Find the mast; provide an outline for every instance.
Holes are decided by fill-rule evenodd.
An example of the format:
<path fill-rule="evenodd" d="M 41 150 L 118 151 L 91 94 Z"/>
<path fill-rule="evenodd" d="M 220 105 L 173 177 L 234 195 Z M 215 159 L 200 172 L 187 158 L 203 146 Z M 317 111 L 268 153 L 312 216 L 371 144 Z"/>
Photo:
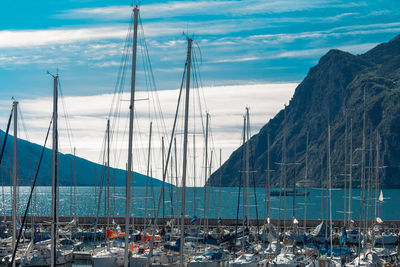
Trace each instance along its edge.
<path fill-rule="evenodd" d="M 128 267 L 129 261 L 128 262 L 129 250 L 128 252 L 129 244 L 129 221 L 130 209 L 131 193 L 131 189 L 132 163 L 133 132 L 134 107 L 135 91 L 136 67 L 137 43 L 138 19 L 139 9 L 136 5 L 134 9 L 134 33 L 133 38 L 132 61 L 131 88 L 130 104 L 129 109 L 130 109 L 129 124 L 129 133 L 128 156 L 128 170 L 126 182 L 126 191 L 125 214 L 125 242 L 124 263 L 124 267 Z"/>
<path fill-rule="evenodd" d="M 150 122 L 149 138 L 148 149 L 147 166 L 146 173 L 146 177 L 147 177 L 146 181 L 145 206 L 145 210 L 144 219 L 145 217 L 144 224 L 144 229 L 146 229 L 147 216 L 147 208 L 148 190 L 149 175 L 150 167 L 151 149 L 152 127 L 152 122 Z"/>
<path fill-rule="evenodd" d="M 345 163 L 344 166 L 344 210 L 343 208 L 344 214 L 343 214 L 344 216 L 343 221 L 344 227 L 346 224 L 346 214 L 347 206 L 346 208 L 347 203 L 346 199 L 347 193 L 347 149 L 348 151 L 347 144 L 348 140 L 347 115 L 347 110 L 345 107 L 345 134 L 344 153 L 345 153 L 344 158 Z"/>
<path fill-rule="evenodd" d="M 110 143 L 110 121 L 111 120 L 107 119 L 107 153 L 106 172 L 106 188 L 107 192 L 106 197 L 106 211 L 107 223 L 106 230 L 109 230 L 110 226 L 110 214 L 109 210 L 110 204 L 110 198 L 109 200 L 110 194 L 109 195 L 110 189 Z M 109 240 L 107 237 L 106 242 L 107 240 L 107 245 L 109 248 Z"/>
<path fill-rule="evenodd" d="M 242 171 L 243 173 L 246 172 L 246 163 L 245 165 L 246 157 L 246 123 L 247 117 L 245 116 L 243 116 L 243 146 L 242 144 L 243 150 L 243 161 L 242 168 L 244 168 L 244 171 Z M 243 193 L 243 199 L 242 204 L 243 212 L 242 217 L 243 215 L 242 224 L 243 230 L 244 232 L 246 220 L 246 195 L 245 182 L 244 180 Z M 242 241 L 242 251 L 244 251 L 244 238 Z M 235 245 L 236 247 L 236 242 Z"/>
<path fill-rule="evenodd" d="M 286 146 L 287 138 L 286 127 L 287 121 L 286 106 L 285 104 L 284 113 L 284 127 L 283 146 L 283 152 L 282 150 L 283 158 L 283 173 L 284 193 L 284 232 L 286 229 L 286 220 L 287 202 L 287 186 L 286 167 L 286 163 L 287 165 L 286 158 Z"/>
<path fill-rule="evenodd" d="M 196 204 L 197 200 L 196 202 L 196 178 L 197 180 L 196 173 L 196 167 L 197 169 L 196 162 L 196 140 L 195 138 L 196 134 L 194 130 L 193 139 L 193 216 L 195 219 L 196 215 L 197 206 Z"/>
<path fill-rule="evenodd" d="M 207 112 L 206 117 L 206 124 L 205 143 L 205 162 L 204 169 L 205 167 L 204 176 L 204 195 L 203 199 L 204 203 L 203 207 L 204 215 L 203 214 L 204 222 L 204 228 L 207 233 L 208 230 L 206 226 L 207 216 L 207 178 L 208 174 L 207 170 L 208 158 L 208 139 L 209 115 Z"/>
<path fill-rule="evenodd" d="M 329 117 L 328 119 L 328 169 L 329 189 L 329 209 L 330 229 L 330 249 L 331 247 L 330 253 L 331 260 L 332 258 L 333 252 L 332 254 L 333 248 L 333 232 L 332 225 L 333 227 L 332 218 L 332 198 L 331 194 L 332 190 L 331 185 L 332 187 L 331 174 L 331 151 L 330 145 L 331 147 L 331 139 L 330 128 Z"/>
<path fill-rule="evenodd" d="M 162 136 L 161 144 L 161 148 L 162 164 L 162 169 L 164 172 L 165 165 L 165 161 L 164 163 L 165 158 L 164 153 L 165 155 L 164 148 L 164 136 Z M 165 186 L 166 185 L 162 184 L 163 187 L 162 192 L 162 206 L 163 208 L 162 213 L 163 221 L 165 221 Z M 167 173 L 166 174 L 167 176 Z M 172 203 L 171 204 L 172 206 Z"/>
<path fill-rule="evenodd" d="M 58 109 L 58 73 L 54 77 L 53 107 L 53 147 L 52 180 L 52 222 L 51 245 L 51 267 L 55 267 L 57 260 L 56 249 L 58 232 L 57 228 L 58 218 L 58 113 L 57 115 Z"/>
<path fill-rule="evenodd" d="M 249 134 L 250 136 L 249 129 L 249 109 L 250 108 L 246 107 L 246 132 L 245 136 L 246 140 L 245 145 L 245 168 L 246 168 L 245 172 L 246 182 L 245 193 L 244 197 L 246 198 L 246 209 L 247 223 L 247 227 L 249 227 L 250 215 L 249 208 L 250 210 L 249 195 L 249 183 L 250 185 L 249 178 L 250 180 L 249 174 L 250 170 L 249 161 L 250 160 L 249 153 L 249 138 L 250 140 Z"/>
<path fill-rule="evenodd" d="M 219 218 L 223 217 L 222 216 L 222 200 L 221 196 L 222 176 L 221 165 L 222 167 L 222 150 L 220 147 L 219 160 L 219 171 L 220 169 L 219 176 L 219 197 L 218 201 L 219 209 Z"/>
<path fill-rule="evenodd" d="M 306 141 L 306 148 L 305 167 L 305 194 L 304 213 L 304 221 L 303 226 L 304 224 L 304 231 L 306 234 L 307 222 L 307 198 L 308 176 L 308 161 L 309 143 L 309 133 L 307 130 Z"/>
<path fill-rule="evenodd" d="M 176 138 L 174 138 L 174 151 L 175 167 L 175 171 L 176 189 L 176 204 L 177 218 L 179 215 L 179 190 L 178 173 L 178 168 L 177 151 Z"/>
<path fill-rule="evenodd" d="M 379 174 L 379 161 L 380 157 L 379 152 L 379 134 L 377 130 L 376 135 L 376 152 L 375 175 L 375 183 L 374 188 L 375 186 L 374 199 L 374 219 L 378 218 L 377 217 L 377 213 L 378 197 L 379 192 L 378 188 Z"/>
<path fill-rule="evenodd" d="M 293 198 L 293 205 L 292 203 L 293 211 L 293 219 L 297 218 L 296 217 L 296 170 L 297 160 L 297 137 L 295 137 L 294 146 L 294 164 L 293 162 L 294 170 L 294 176 L 293 189 L 294 193 Z"/>
<path fill-rule="evenodd" d="M 78 223 L 78 216 L 77 199 L 77 193 L 76 189 L 77 185 L 76 174 L 76 148 L 74 147 L 73 163 L 73 167 L 74 183 L 74 191 L 73 189 L 74 197 L 74 204 L 76 223 Z"/>
<path fill-rule="evenodd" d="M 269 222 L 270 216 L 270 171 L 271 173 L 270 166 L 270 134 L 268 134 L 267 139 L 268 150 L 267 169 L 267 204 L 268 202 L 267 210 L 267 214 L 268 220 Z"/>
<path fill-rule="evenodd" d="M 184 231 L 185 209 L 185 199 L 187 167 L 187 156 L 188 134 L 188 125 L 189 107 L 189 103 L 190 83 L 191 61 L 191 56 L 192 44 L 193 40 L 190 38 L 188 38 L 187 64 L 187 68 L 185 101 L 184 137 L 183 150 L 183 162 L 182 185 L 182 191 L 181 218 L 181 222 L 180 257 L 180 265 L 183 267 L 184 265 L 184 257 L 183 253 L 184 245 Z"/>
<path fill-rule="evenodd" d="M 352 216 L 352 177 L 353 159 L 353 149 L 352 136 L 353 132 L 352 127 L 352 117 L 350 120 L 350 152 L 349 159 L 350 163 L 349 170 L 349 194 L 348 213 L 348 217 L 349 225 L 351 224 Z"/>
<path fill-rule="evenodd" d="M 17 109 L 18 103 L 17 101 L 13 101 L 14 123 L 14 132 L 13 153 L 13 182 L 12 209 L 12 222 L 13 224 L 12 247 L 15 248 L 16 240 L 16 220 L 17 198 L 17 126 L 18 128 L 17 121 Z M 15 267 L 15 260 L 13 263 L 13 267 Z"/>
<path fill-rule="evenodd" d="M 242 144 L 243 150 L 243 163 L 242 168 L 244 168 L 243 173 L 246 171 L 246 166 L 245 162 L 246 158 L 246 121 L 247 117 L 245 116 L 243 116 L 243 141 L 242 139 L 243 145 Z M 243 218 L 242 222 L 243 230 L 245 226 L 246 206 L 246 200 L 245 193 L 246 195 L 245 184 L 245 180 L 243 183 L 243 192 L 242 209 L 243 209 L 242 214 Z M 242 243 L 244 243 L 243 241 Z"/>

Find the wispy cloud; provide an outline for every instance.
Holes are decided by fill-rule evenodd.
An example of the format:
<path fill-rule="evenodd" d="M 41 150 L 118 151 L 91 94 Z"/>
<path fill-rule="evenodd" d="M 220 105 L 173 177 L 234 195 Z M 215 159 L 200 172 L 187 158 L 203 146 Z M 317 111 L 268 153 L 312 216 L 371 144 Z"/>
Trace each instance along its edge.
<path fill-rule="evenodd" d="M 124 26 L 110 26 L 108 27 L 96 27 L 72 29 L 59 29 L 37 30 L 6 30 L 0 31 L 0 48 L 22 47 L 35 46 L 42 46 L 46 45 L 70 43 L 95 40 L 108 39 L 121 39 L 126 36 L 127 28 Z"/>
<path fill-rule="evenodd" d="M 364 5 L 364 3 L 351 2 L 346 4 L 339 4 L 331 1 L 323 0 L 308 1 L 304 0 L 287 0 L 261 1 L 257 0 L 237 1 L 208 1 L 171 1 L 164 3 L 143 4 L 140 8 L 144 18 L 163 18 L 183 16 L 202 15 L 245 15 L 264 14 L 300 11 L 319 8 L 334 7 L 352 7 Z M 55 16 L 60 18 L 79 19 L 112 20 L 128 19 L 132 12 L 132 8 L 128 6 L 108 6 L 104 7 L 86 8 L 67 10 Z"/>
<path fill-rule="evenodd" d="M 262 35 L 255 35 L 248 37 L 252 39 L 257 39 L 262 41 L 266 43 L 273 43 L 292 42 L 299 39 L 314 39 L 332 37 L 348 36 L 357 35 L 363 35 L 379 33 L 394 32 L 399 32 L 400 28 L 400 23 L 384 23 L 380 24 L 354 25 L 336 27 L 331 29 L 320 31 L 313 31 L 293 33 L 268 34 Z"/>

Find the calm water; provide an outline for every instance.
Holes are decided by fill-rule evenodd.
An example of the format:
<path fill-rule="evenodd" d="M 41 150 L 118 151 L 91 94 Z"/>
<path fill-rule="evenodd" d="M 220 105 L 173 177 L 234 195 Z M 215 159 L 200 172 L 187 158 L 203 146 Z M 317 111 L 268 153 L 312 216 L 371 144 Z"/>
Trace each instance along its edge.
<path fill-rule="evenodd" d="M 104 216 L 104 189 L 92 187 L 76 187 L 76 195 L 72 194 L 70 187 L 60 187 L 60 216 L 70 216 L 72 212 L 80 216 L 95 216 L 99 209 L 99 216 Z M 238 188 L 209 188 L 208 196 L 209 202 L 209 217 L 236 218 L 238 198 Z M 400 220 L 400 189 L 384 189 L 384 203 L 377 206 L 377 212 L 383 220 Z M 197 217 L 202 217 L 204 202 L 204 188 L 186 188 L 186 214 L 191 217 L 196 213 Z M 307 189 L 311 192 L 307 199 L 307 219 L 319 219 L 328 210 L 320 189 Z M 35 200 L 36 214 L 40 216 L 51 215 L 51 187 L 37 187 Z M 305 196 L 296 196 L 296 210 L 293 209 L 293 196 L 286 198 L 286 207 L 284 211 L 285 202 L 282 196 L 281 204 L 281 218 L 293 219 L 294 211 L 296 212 L 296 218 L 300 219 L 304 218 L 304 208 Z M 110 188 L 110 216 L 124 216 L 125 206 L 125 187 L 120 187 Z M 265 210 L 265 188 L 256 188 L 257 202 L 256 206 L 253 187 L 249 191 L 249 202 L 248 206 L 251 218 L 256 218 L 256 209 L 260 218 L 264 218 Z M 145 208 L 146 192 L 145 187 L 134 187 L 133 192 L 133 207 L 131 213 L 142 218 L 145 214 Z M 165 207 L 160 209 L 160 216 L 164 213 L 165 218 L 171 216 L 172 211 L 176 215 L 176 187 L 165 189 L 164 201 Z M 344 191 L 334 189 L 332 193 L 332 207 L 334 219 L 343 219 Z M 0 208 L 0 215 L 10 215 L 10 187 L 0 188 L 0 200 L 2 204 Z M 157 207 L 158 200 L 160 193 L 160 188 L 154 188 L 152 195 L 150 188 L 147 200 L 147 216 L 154 214 L 153 207 Z M 358 219 L 360 207 L 360 190 L 353 189 L 352 205 L 353 209 L 352 219 Z M 30 191 L 30 187 L 19 187 L 19 203 L 20 213 L 23 214 Z M 280 197 L 271 197 L 271 218 L 278 218 Z M 374 201 L 371 197 L 368 213 L 373 216 L 375 212 Z M 101 191 L 101 199 L 100 204 L 96 203 L 99 197 Z M 241 216 L 243 209 L 240 205 L 239 216 Z M 181 201 L 181 192 L 179 188 L 179 204 Z M 240 198 L 240 204 L 243 199 L 243 191 Z M 76 196 L 76 205 L 73 197 Z"/>

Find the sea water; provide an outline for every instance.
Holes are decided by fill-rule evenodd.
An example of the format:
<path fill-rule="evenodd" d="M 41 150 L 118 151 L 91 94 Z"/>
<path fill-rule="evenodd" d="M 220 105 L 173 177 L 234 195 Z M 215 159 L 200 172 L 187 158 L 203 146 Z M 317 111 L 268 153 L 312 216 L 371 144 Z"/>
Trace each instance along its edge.
<path fill-rule="evenodd" d="M 186 204 L 185 213 L 187 217 L 203 217 L 205 203 L 208 207 L 206 215 L 210 218 L 236 218 L 238 212 L 242 219 L 244 192 L 236 187 L 222 188 L 208 187 L 205 193 L 203 187 L 192 188 L 186 188 L 185 200 Z M 303 219 L 307 207 L 307 219 L 319 219 L 329 217 L 329 204 L 326 200 L 329 196 L 329 191 L 316 188 L 310 189 L 307 199 L 303 196 L 289 196 L 285 197 L 270 196 L 270 208 L 271 218 L 277 219 L 280 211 L 281 218 L 292 219 L 292 218 Z M 72 187 L 60 186 L 59 191 L 59 208 L 60 216 L 105 216 L 104 206 L 105 199 L 104 188 L 96 187 Z M 378 203 L 375 191 L 371 189 L 365 198 L 371 220 L 376 216 L 384 220 L 400 220 L 400 189 L 383 189 L 384 203 Z M 131 212 L 135 217 L 154 216 L 157 210 L 157 205 L 160 197 L 161 187 L 147 188 L 147 198 L 146 194 L 146 187 L 133 187 L 131 197 Z M 249 187 L 245 203 L 251 218 L 263 218 L 267 213 L 266 205 L 268 201 L 265 188 L 260 187 L 255 189 Z M 166 186 L 163 198 L 161 195 L 160 217 L 168 217 L 176 215 L 182 200 L 182 189 L 171 186 Z M 36 216 L 51 216 L 51 187 L 38 186 L 32 198 L 32 203 Z M 349 201 L 348 191 L 346 192 L 342 189 L 331 189 L 333 219 L 340 220 L 349 215 L 348 211 Z M 116 217 L 124 216 L 125 206 L 125 187 L 110 187 L 109 198 L 111 216 Z M 11 208 L 10 187 L 0 188 L 0 216 L 11 215 Z M 353 189 L 351 201 L 352 209 L 351 218 L 357 220 L 360 215 L 360 189 Z M 18 201 L 19 213 L 23 216 L 30 192 L 30 187 L 19 187 Z M 302 193 L 306 189 L 298 189 Z M 206 195 L 207 203 L 203 200 Z"/>

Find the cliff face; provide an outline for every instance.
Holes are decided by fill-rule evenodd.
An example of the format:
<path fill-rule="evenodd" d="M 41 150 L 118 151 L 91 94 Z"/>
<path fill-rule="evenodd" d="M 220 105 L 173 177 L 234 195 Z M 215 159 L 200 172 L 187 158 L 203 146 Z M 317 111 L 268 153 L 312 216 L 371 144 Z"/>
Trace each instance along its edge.
<path fill-rule="evenodd" d="M 286 110 L 286 127 L 284 127 L 284 111 L 282 110 L 263 127 L 258 134 L 254 135 L 249 142 L 252 156 L 250 160 L 256 186 L 265 186 L 267 163 L 267 136 L 270 135 L 270 146 L 271 182 L 272 186 L 278 186 L 283 168 L 276 163 L 282 162 L 283 135 L 286 131 L 286 174 L 288 186 L 292 186 L 294 181 L 309 179 L 314 186 L 318 186 L 326 180 L 327 168 L 327 129 L 329 120 L 331 131 L 331 148 L 332 178 L 335 186 L 343 186 L 345 171 L 349 173 L 349 161 L 345 170 L 345 149 L 349 158 L 350 150 L 353 155 L 353 166 L 352 170 L 354 187 L 359 185 L 361 171 L 363 118 L 364 110 L 366 115 L 366 177 L 375 177 L 375 169 L 376 156 L 379 155 L 379 167 L 386 166 L 386 168 L 379 168 L 380 184 L 384 187 L 400 187 L 400 117 L 400 35 L 387 43 L 384 43 L 361 55 L 354 55 L 338 50 L 332 50 L 322 57 L 317 66 L 311 68 L 308 74 L 297 88 Z M 220 172 L 222 172 L 222 186 L 239 186 L 243 147 L 239 147 L 222 166 L 209 179 L 209 184 L 219 186 Z M 309 137 L 308 170 L 308 177 L 305 177 L 305 157 L 307 132 Z M 348 130 L 347 145 L 345 145 L 346 120 Z M 350 139 L 352 125 L 352 148 L 350 148 Z M 378 143 L 379 154 L 375 152 Z M 366 101 L 364 109 L 364 92 Z M 296 151 L 296 162 L 294 158 Z"/>
<path fill-rule="evenodd" d="M 34 166 L 38 164 L 42 150 L 42 146 L 20 139 L 18 139 L 17 144 L 18 157 L 17 161 L 18 167 L 18 184 L 22 186 L 30 186 L 34 175 Z M 77 186 L 91 186 L 95 184 L 98 186 L 104 185 L 104 168 L 100 165 L 76 156 L 75 161 Z M 12 175 L 13 159 L 13 136 L 9 135 L 8 137 L 0 170 L 0 185 L 10 185 Z M 69 186 L 71 183 L 71 175 L 73 160 L 73 156 L 69 154 L 65 154 L 59 153 L 59 182 L 61 186 Z M 42 186 L 51 186 L 52 180 L 51 176 L 52 168 L 52 151 L 46 148 L 37 181 L 37 185 Z M 110 173 L 110 185 L 114 185 L 114 173 L 115 175 L 115 182 L 116 186 L 125 186 L 126 176 L 126 171 L 119 169 L 115 169 L 111 168 Z M 133 182 L 135 186 L 145 186 L 147 178 L 146 176 L 138 173 L 133 173 Z M 153 178 L 153 186 L 161 186 L 161 181 Z M 2 146 L 5 135 L 4 131 L 0 131 L 1 142 L 0 147 Z M 96 168 L 97 178 L 94 177 L 94 169 Z"/>

